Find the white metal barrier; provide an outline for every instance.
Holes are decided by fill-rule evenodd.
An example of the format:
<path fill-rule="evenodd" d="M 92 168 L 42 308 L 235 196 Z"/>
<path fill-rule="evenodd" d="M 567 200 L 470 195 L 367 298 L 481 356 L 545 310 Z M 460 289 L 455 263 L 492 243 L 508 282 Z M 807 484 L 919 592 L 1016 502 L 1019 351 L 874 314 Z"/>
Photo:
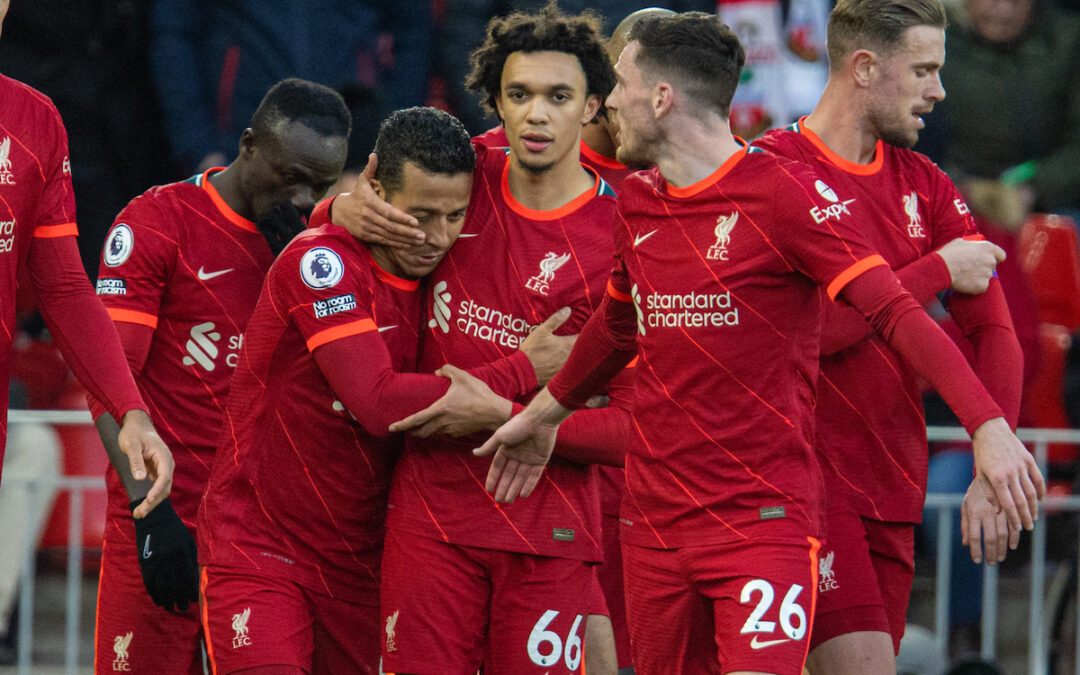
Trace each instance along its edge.
<path fill-rule="evenodd" d="M 22 480 L 28 489 L 31 508 L 43 489 L 70 492 L 65 622 L 65 671 L 70 675 L 77 674 L 80 639 L 79 612 L 82 594 L 82 540 L 83 498 L 86 491 L 104 491 L 104 477 L 77 477 L 63 476 L 46 484 L 36 480 Z M 925 506 L 938 511 L 938 523 L 935 598 L 935 627 L 936 645 L 943 662 L 947 661 L 949 632 L 949 600 L 948 587 L 951 571 L 950 546 L 953 533 L 952 512 L 962 504 L 963 494 L 929 494 Z M 1044 617 L 1047 524 L 1045 516 L 1039 518 L 1032 533 L 1032 558 L 1031 563 L 1028 673 L 1035 674 L 1047 673 L 1049 645 L 1047 633 L 1052 617 Z M 35 546 L 33 540 L 25 552 L 20 579 L 19 626 L 17 649 L 19 675 L 30 675 L 33 634 Z M 998 602 L 998 568 L 984 565 L 981 656 L 987 659 L 995 658 Z M 1031 447 L 1044 476 L 1047 471 L 1047 449 L 1049 443 L 1062 443 L 1080 446 L 1080 430 L 1020 429 L 1017 436 Z M 25 422 L 58 425 L 87 425 L 93 423 L 87 411 L 35 411 L 9 410 L 9 423 Z M 927 434 L 930 441 L 971 441 L 961 427 L 930 427 Z M 1066 497 L 1047 497 L 1041 508 L 1080 513 L 1080 494 Z M 1076 673 L 1080 675 L 1080 628 L 1075 635 L 1077 660 Z M 4 484 L 20 479 L 5 477 Z M 1076 600 L 1080 607 L 1080 582 Z M 1080 581 L 1080 568 L 1076 572 Z"/>
<path fill-rule="evenodd" d="M 1034 675 L 1048 672 L 1049 648 L 1048 630 L 1053 617 L 1044 616 L 1046 573 L 1047 518 L 1039 517 L 1032 532 L 1028 640 L 1028 673 Z M 948 586 L 951 574 L 950 543 L 954 536 L 952 512 L 962 504 L 963 494 L 929 494 L 925 506 L 938 511 L 937 551 L 935 589 L 935 628 L 936 646 L 943 662 L 947 662 L 949 631 L 949 601 Z M 985 659 L 995 658 L 998 615 L 998 567 L 983 565 L 982 631 L 980 654 Z M 1038 429 L 1020 429 L 1016 434 L 1031 448 L 1041 471 L 1047 476 L 1049 443 L 1080 445 L 1080 430 Z M 1080 512 L 1080 495 L 1048 496 L 1040 507 L 1041 515 L 1048 509 L 1066 512 Z M 970 441 L 963 428 L 944 427 L 928 427 L 929 441 Z M 1075 673 L 1080 675 L 1080 627 L 1075 633 L 1076 657 Z M 1076 602 L 1080 605 L 1080 583 Z M 1080 565 L 1076 571 L 1080 582 Z"/>

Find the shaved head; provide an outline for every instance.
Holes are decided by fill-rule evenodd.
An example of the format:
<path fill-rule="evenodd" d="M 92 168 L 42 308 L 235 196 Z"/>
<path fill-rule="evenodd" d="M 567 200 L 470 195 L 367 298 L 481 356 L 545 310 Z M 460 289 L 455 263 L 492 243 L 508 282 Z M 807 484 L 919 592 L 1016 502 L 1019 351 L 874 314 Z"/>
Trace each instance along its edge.
<path fill-rule="evenodd" d="M 616 63 L 621 53 L 628 41 L 628 36 L 633 27 L 644 18 L 676 14 L 672 10 L 656 7 L 651 7 L 635 11 L 627 16 L 616 26 L 606 44 L 605 48 L 612 63 Z"/>

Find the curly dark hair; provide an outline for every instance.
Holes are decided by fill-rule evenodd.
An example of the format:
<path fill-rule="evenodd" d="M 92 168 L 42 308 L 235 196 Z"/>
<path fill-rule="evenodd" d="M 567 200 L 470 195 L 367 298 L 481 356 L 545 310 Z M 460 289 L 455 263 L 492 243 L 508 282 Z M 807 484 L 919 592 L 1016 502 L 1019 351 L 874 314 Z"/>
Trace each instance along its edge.
<path fill-rule="evenodd" d="M 330 87 L 297 78 L 289 78 L 276 83 L 265 95 L 252 117 L 251 128 L 257 134 L 273 132 L 273 128 L 283 121 L 290 122 L 299 121 L 322 136 L 347 138 L 351 130 L 351 116 L 341 95 Z"/>
<path fill-rule="evenodd" d="M 597 95 L 602 100 L 596 118 L 607 117 L 603 100 L 615 86 L 615 75 L 604 45 L 600 18 L 590 11 L 574 16 L 563 15 L 553 0 L 536 14 L 518 13 L 492 19 L 487 26 L 487 36 L 483 44 L 470 54 L 472 69 L 466 80 L 467 87 L 486 96 L 483 103 L 486 109 L 497 114 L 496 101 L 500 93 L 502 73 L 506 59 L 514 52 L 530 52 L 549 51 L 566 53 L 576 57 L 586 77 L 587 96 Z"/>
<path fill-rule="evenodd" d="M 411 162 L 428 173 L 447 174 L 470 173 L 475 169 L 476 156 L 467 130 L 457 118 L 443 111 L 429 107 L 413 107 L 393 112 L 381 125 L 375 146 L 378 162 L 375 175 L 386 191 L 387 199 L 403 187 L 405 162 Z"/>
<path fill-rule="evenodd" d="M 634 61 L 646 77 L 659 79 L 670 78 L 677 80 L 689 96 L 701 104 L 718 111 L 725 117 L 729 115 L 731 101 L 745 61 L 745 53 L 737 37 L 717 16 L 698 12 L 688 12 L 669 16 L 655 16 L 644 18 L 631 29 L 627 41 L 637 41 L 641 45 Z"/>

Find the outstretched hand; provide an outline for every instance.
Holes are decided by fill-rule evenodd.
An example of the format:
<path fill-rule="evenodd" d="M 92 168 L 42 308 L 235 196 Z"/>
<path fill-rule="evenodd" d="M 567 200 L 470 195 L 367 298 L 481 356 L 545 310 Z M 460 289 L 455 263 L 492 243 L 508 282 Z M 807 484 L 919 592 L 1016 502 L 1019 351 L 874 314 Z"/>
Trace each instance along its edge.
<path fill-rule="evenodd" d="M 542 478 L 544 468 L 554 449 L 558 424 L 571 412 L 564 408 L 544 388 L 525 410 L 497 429 L 493 435 L 480 447 L 473 451 L 476 456 L 494 455 L 486 480 L 485 489 L 494 496 L 498 503 L 511 503 L 518 497 L 528 497 Z"/>
<path fill-rule="evenodd" d="M 361 241 L 398 248 L 407 248 L 423 244 L 426 239 L 415 218 L 391 205 L 380 197 L 372 186 L 377 165 L 377 155 L 371 153 L 367 164 L 350 191 L 339 195 L 334 201 L 331 213 L 333 223 L 344 228 Z"/>
<path fill-rule="evenodd" d="M 175 464 L 171 452 L 156 431 L 148 415 L 144 410 L 129 410 L 124 416 L 117 440 L 120 449 L 128 459 L 132 475 L 135 480 L 151 479 L 153 483 L 143 502 L 134 510 L 133 515 L 136 519 L 143 518 L 169 495 Z"/>

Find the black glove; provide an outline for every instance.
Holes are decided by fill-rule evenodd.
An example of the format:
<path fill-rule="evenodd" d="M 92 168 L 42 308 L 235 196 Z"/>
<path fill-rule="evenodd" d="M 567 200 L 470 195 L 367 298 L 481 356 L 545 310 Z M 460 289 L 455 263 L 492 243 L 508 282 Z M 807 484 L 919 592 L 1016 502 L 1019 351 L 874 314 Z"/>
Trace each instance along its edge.
<path fill-rule="evenodd" d="M 167 498 L 160 503 L 144 518 L 134 520 L 138 560 L 144 584 L 154 603 L 170 611 L 186 611 L 191 603 L 197 603 L 199 578 L 196 543 L 191 533 L 178 516 Z M 139 499 L 128 504 L 133 512 L 145 499 Z"/>
<path fill-rule="evenodd" d="M 262 233 L 275 257 L 280 253 L 295 236 L 306 230 L 306 216 L 302 213 L 289 201 L 276 203 L 266 214 L 259 218 L 256 224 L 258 230 Z"/>

